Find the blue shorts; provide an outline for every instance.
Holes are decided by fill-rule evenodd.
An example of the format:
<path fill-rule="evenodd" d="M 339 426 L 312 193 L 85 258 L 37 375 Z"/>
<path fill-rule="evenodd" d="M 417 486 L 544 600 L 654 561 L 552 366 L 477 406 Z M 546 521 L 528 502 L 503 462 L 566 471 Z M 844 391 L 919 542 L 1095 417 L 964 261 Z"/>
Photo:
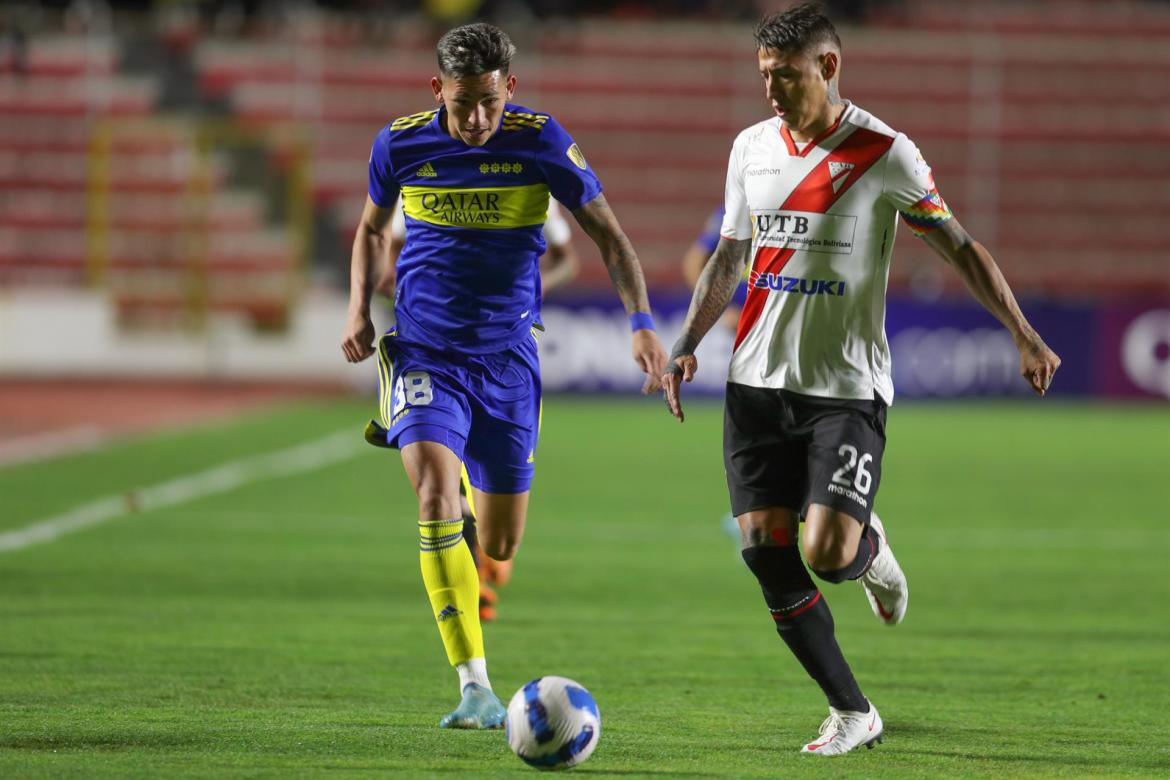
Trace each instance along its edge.
<path fill-rule="evenodd" d="M 375 444 L 399 449 L 416 441 L 439 442 L 453 451 L 463 462 L 472 485 L 483 492 L 508 494 L 528 492 L 532 480 L 540 419 L 541 387 L 536 339 L 533 335 L 507 351 L 485 355 L 470 355 L 441 350 L 400 339 L 393 329 L 381 338 L 378 345 L 381 425 L 373 421 L 367 431 L 367 439 Z"/>

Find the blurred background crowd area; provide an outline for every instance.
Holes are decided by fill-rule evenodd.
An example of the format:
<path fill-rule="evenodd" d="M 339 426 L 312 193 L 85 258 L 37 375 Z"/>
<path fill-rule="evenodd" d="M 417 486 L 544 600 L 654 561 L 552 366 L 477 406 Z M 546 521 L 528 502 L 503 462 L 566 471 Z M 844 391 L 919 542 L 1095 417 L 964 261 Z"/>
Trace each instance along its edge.
<path fill-rule="evenodd" d="M 261 333 L 326 328 L 331 350 L 342 326 L 329 311 L 310 323 L 293 322 L 309 301 L 344 301 L 351 237 L 366 194 L 366 165 L 372 138 L 393 117 L 430 108 L 435 40 L 450 26 L 478 18 L 503 26 L 518 45 L 516 102 L 553 114 L 573 134 L 606 187 L 606 194 L 638 251 L 654 294 L 684 293 L 681 259 L 722 200 L 727 156 L 736 133 L 770 114 L 756 70 L 750 27 L 760 15 L 787 5 L 763 0 L 574 3 L 563 0 L 288 2 L 261 1 L 77 2 L 5 2 L 0 10 L 0 315 L 7 304 L 8 346 L 0 334 L 0 370 L 50 370 L 11 345 L 13 328 L 30 328 L 38 308 L 12 305 L 72 294 L 70 309 L 99 308 L 112 332 L 207 330 L 220 315 Z M 1051 302 L 1170 301 L 1170 3 L 1157 2 L 896 0 L 840 0 L 826 4 L 844 39 L 842 94 L 914 138 L 932 167 L 940 190 L 964 225 L 993 252 L 1021 298 Z M 891 292 L 913 301 L 942 302 L 962 291 L 956 277 L 902 227 L 891 275 Z M 607 277 L 588 238 L 573 228 L 583 270 L 566 295 L 607 289 Z M 1155 339 L 1154 359 L 1170 348 Z"/>

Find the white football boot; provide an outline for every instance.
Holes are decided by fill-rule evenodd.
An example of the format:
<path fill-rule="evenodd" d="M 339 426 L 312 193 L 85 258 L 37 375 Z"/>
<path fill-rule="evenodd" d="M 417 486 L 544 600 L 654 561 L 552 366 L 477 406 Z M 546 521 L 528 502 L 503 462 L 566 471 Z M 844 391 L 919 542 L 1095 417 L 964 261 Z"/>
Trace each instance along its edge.
<path fill-rule="evenodd" d="M 899 624 L 904 618 L 908 604 L 908 585 L 907 580 L 891 549 L 885 529 L 879 517 L 873 513 L 870 522 L 871 526 L 881 536 L 881 547 L 866 573 L 860 578 L 874 614 L 887 625 L 892 626 Z"/>
<path fill-rule="evenodd" d="M 826 756 L 835 756 L 844 754 L 862 745 L 871 750 L 874 745 L 883 741 L 883 722 L 876 708 L 871 701 L 869 712 L 864 713 L 830 708 L 830 714 L 822 724 L 817 739 L 805 745 L 800 752 Z"/>

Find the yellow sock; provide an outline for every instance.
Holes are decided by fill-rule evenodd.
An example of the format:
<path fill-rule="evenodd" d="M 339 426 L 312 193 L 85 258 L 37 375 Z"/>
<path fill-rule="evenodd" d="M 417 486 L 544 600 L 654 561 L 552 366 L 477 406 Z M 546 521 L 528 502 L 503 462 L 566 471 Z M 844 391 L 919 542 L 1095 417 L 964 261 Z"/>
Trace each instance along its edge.
<path fill-rule="evenodd" d="M 423 579 L 449 661 L 454 666 L 485 655 L 478 609 L 479 589 L 479 578 L 472 556 L 462 535 L 463 519 L 427 522 L 419 522 L 420 544 L 420 562 Z"/>

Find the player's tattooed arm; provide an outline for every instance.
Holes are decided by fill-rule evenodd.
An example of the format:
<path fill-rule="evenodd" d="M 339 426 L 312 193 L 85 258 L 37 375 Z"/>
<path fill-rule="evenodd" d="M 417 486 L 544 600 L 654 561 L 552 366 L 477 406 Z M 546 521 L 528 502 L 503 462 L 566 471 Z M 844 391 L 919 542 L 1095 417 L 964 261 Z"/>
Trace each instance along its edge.
<path fill-rule="evenodd" d="M 970 236 L 957 220 L 952 218 L 924 236 L 924 240 L 955 269 L 973 295 L 1011 334 L 1019 351 L 1021 374 L 1037 394 L 1044 396 L 1061 361 L 1031 326 L 1022 312 L 1003 274 L 989 251 Z"/>
<path fill-rule="evenodd" d="M 368 197 L 354 239 L 351 256 L 351 279 L 349 309 L 346 329 L 341 348 L 348 362 L 358 362 L 367 358 L 374 353 L 374 340 L 376 333 L 370 314 L 370 303 L 375 282 L 375 272 L 381 259 L 387 254 L 389 245 L 389 228 L 393 213 L 392 209 L 380 207 Z"/>
<path fill-rule="evenodd" d="M 741 279 L 750 251 L 751 239 L 737 240 L 721 238 L 714 252 L 700 274 L 680 337 L 673 350 L 672 359 L 685 355 L 692 355 L 703 337 L 720 318 L 730 302 Z M 678 370 L 673 364 L 670 370 Z"/>
<path fill-rule="evenodd" d="M 640 313 L 651 314 L 644 276 L 632 244 L 624 233 L 603 195 L 599 195 L 572 212 L 578 223 L 598 247 L 614 287 L 628 314 Z M 660 387 L 661 376 L 666 364 L 666 352 L 653 329 L 638 329 L 633 332 L 633 358 L 647 376 L 642 389 L 643 393 L 656 392 Z"/>
<path fill-rule="evenodd" d="M 632 244 L 624 233 L 603 195 L 599 195 L 573 212 L 577 221 L 598 247 L 612 282 L 628 314 L 638 312 L 651 313 L 643 273 Z"/>
<path fill-rule="evenodd" d="M 682 381 L 691 381 L 697 369 L 697 360 L 694 353 L 701 340 L 722 315 L 730 302 L 740 281 L 751 251 L 751 239 L 737 240 L 722 238 L 700 274 L 681 334 L 672 351 L 663 381 L 666 403 L 672 414 L 682 422 L 684 418 L 679 399 L 679 391 Z"/>

